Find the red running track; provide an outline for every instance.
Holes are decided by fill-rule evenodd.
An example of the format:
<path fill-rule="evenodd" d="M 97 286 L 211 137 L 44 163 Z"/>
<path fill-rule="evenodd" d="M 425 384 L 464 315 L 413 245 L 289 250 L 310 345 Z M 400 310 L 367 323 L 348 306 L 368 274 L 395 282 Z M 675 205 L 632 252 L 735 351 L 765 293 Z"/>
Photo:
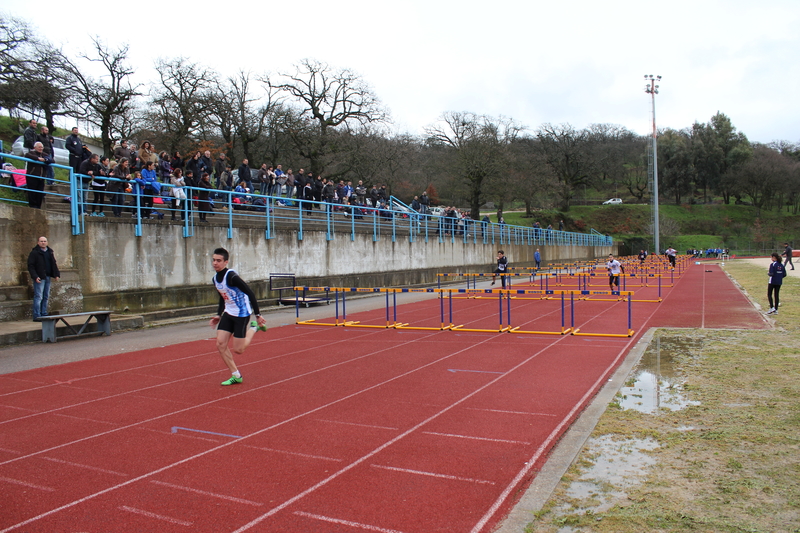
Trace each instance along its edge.
<path fill-rule="evenodd" d="M 241 386 L 219 387 L 225 374 L 211 339 L 0 376 L 0 532 L 107 531 L 407 532 L 491 532 L 541 467 L 549 451 L 623 359 L 642 330 L 654 326 L 699 327 L 769 327 L 766 321 L 716 266 L 691 267 L 660 304 L 634 303 L 635 338 L 552 337 L 508 334 L 290 326 L 259 333 L 247 353 L 238 358 L 246 382 Z M 627 315 L 625 302 L 576 302 L 587 330 L 608 327 Z M 491 323 L 496 302 L 459 301 L 466 322 Z M 400 307 L 398 311 L 424 320 L 439 316 L 438 299 Z M 514 302 L 532 324 L 552 311 L 552 301 Z"/>

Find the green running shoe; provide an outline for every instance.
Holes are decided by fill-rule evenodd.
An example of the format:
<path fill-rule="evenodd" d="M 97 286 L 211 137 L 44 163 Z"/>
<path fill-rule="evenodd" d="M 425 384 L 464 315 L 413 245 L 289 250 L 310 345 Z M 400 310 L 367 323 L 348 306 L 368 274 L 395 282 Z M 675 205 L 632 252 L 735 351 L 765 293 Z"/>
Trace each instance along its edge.
<path fill-rule="evenodd" d="M 227 386 L 235 384 L 241 384 L 243 381 L 243 377 L 238 377 L 232 376 L 227 380 L 222 382 L 221 385 L 223 386 Z"/>
<path fill-rule="evenodd" d="M 251 329 L 259 330 L 263 332 L 266 332 L 268 328 L 267 329 L 267 325 L 259 326 L 257 321 L 251 321 L 250 326 Z"/>

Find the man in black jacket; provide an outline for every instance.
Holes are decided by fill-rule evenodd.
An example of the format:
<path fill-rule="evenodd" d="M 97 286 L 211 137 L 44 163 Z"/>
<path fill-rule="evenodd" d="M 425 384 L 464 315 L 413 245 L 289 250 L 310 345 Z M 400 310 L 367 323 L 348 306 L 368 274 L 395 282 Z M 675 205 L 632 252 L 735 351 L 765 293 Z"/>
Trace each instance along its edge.
<path fill-rule="evenodd" d="M 51 277 L 58 281 L 60 274 L 52 249 L 48 247 L 48 241 L 46 237 L 40 237 L 37 244 L 30 253 L 28 259 L 28 270 L 32 280 L 34 289 L 33 310 L 33 320 L 36 321 L 47 314 Z"/>
<path fill-rule="evenodd" d="M 47 175 L 47 167 L 52 163 L 52 159 L 44 153 L 42 142 L 35 142 L 33 150 L 25 154 L 25 158 L 31 160 L 27 165 L 26 171 L 27 175 L 28 201 L 30 208 L 41 209 L 42 202 L 44 197 L 44 179 Z"/>
<path fill-rule="evenodd" d="M 794 268 L 792 260 L 793 251 L 788 242 L 784 243 L 785 249 L 782 255 L 786 257 L 785 261 L 784 266 L 788 264 L 789 265 L 791 266 L 791 270 L 794 270 Z"/>
<path fill-rule="evenodd" d="M 80 172 L 80 164 L 83 160 L 83 144 L 78 135 L 78 128 L 74 127 L 70 136 L 68 136 L 65 142 L 65 146 L 69 153 L 69 162 L 75 173 Z"/>
<path fill-rule="evenodd" d="M 25 130 L 23 136 L 23 148 L 30 150 L 32 150 L 37 139 L 37 134 L 36 130 L 37 126 L 37 121 L 33 119 L 29 121 L 29 126 Z"/>

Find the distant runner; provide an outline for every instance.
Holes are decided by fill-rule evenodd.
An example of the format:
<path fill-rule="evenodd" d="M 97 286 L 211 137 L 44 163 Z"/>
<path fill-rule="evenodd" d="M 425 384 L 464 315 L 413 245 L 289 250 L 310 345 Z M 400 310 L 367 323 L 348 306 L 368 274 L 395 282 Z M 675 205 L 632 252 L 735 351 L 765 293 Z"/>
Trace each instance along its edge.
<path fill-rule="evenodd" d="M 607 267 L 609 274 L 609 286 L 611 291 L 614 291 L 614 285 L 616 285 L 616 290 L 619 291 L 619 277 L 621 273 L 624 273 L 624 268 L 621 263 L 614 258 L 613 254 L 609 254 L 608 258 Z"/>
<path fill-rule="evenodd" d="M 493 276 L 491 285 L 495 284 L 497 274 L 500 274 L 502 288 L 506 288 L 506 278 L 505 274 L 507 270 L 508 261 L 504 254 L 504 250 L 499 250 L 497 254 L 497 267 L 495 271 Z"/>

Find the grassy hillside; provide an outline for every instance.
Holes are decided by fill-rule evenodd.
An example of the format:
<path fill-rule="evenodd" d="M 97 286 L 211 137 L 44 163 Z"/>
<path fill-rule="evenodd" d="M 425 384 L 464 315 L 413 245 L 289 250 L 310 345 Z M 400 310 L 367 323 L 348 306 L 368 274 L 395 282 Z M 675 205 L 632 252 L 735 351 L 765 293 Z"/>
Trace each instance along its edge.
<path fill-rule="evenodd" d="M 663 248 L 670 245 L 681 251 L 691 248 L 725 247 L 740 255 L 754 254 L 759 256 L 767 251 L 779 249 L 780 244 L 786 241 L 793 243 L 795 236 L 800 233 L 800 215 L 793 215 L 785 211 L 758 211 L 754 206 L 711 204 L 707 205 L 661 205 L 660 210 L 661 243 Z M 651 211 L 649 205 L 610 205 L 606 206 L 575 206 L 567 212 L 549 211 L 537 211 L 532 218 L 524 218 L 523 212 L 510 212 L 503 214 L 507 223 L 530 226 L 537 220 L 544 227 L 551 223 L 557 229 L 559 220 L 564 220 L 566 230 L 584 232 L 594 229 L 604 234 L 612 235 L 616 240 L 628 243 L 636 252 L 640 248 L 652 248 L 651 225 Z M 491 215 L 494 222 L 497 216 Z"/>

